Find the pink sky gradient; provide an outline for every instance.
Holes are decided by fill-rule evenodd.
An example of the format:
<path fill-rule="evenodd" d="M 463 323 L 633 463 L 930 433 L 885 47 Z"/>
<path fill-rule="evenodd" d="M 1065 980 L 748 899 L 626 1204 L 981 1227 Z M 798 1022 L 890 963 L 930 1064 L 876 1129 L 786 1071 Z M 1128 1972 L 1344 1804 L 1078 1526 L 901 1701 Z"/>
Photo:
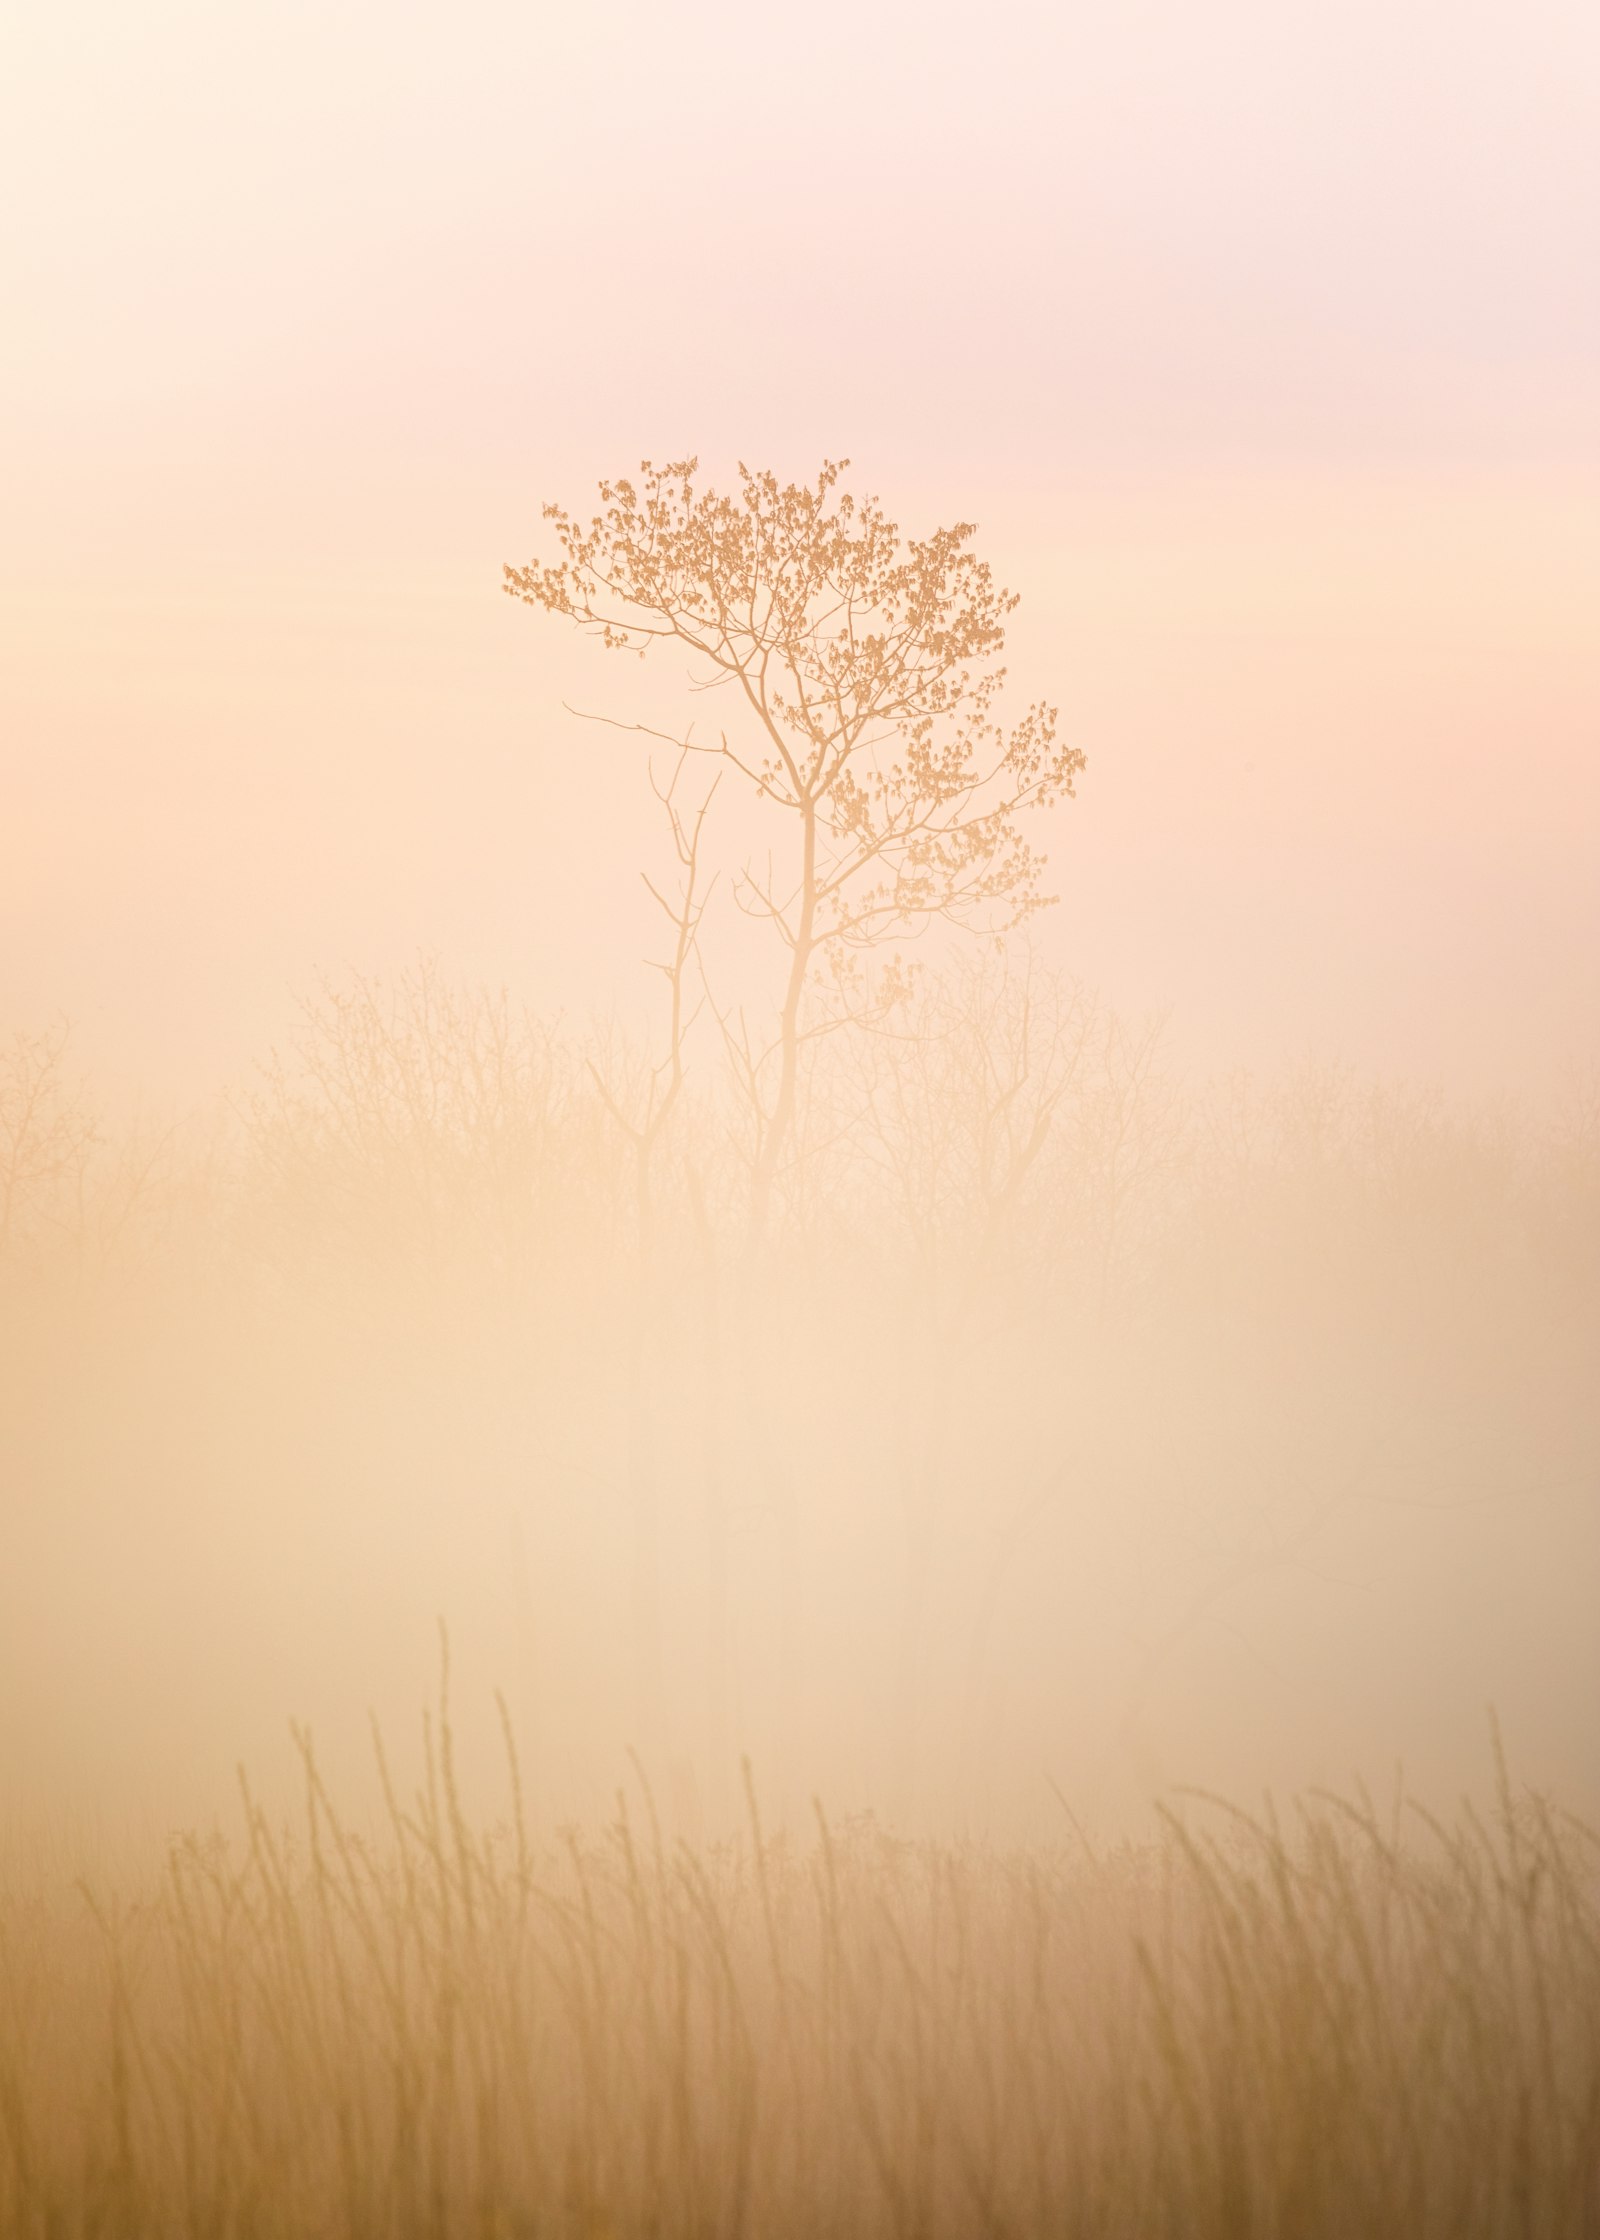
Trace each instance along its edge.
<path fill-rule="evenodd" d="M 1552 1082 L 1600 1040 L 1600 11 L 1576 7 L 1137 5 L 1115 11 L 821 7 L 808 12 L 30 5 L 8 31 L 0 152 L 7 316 L 0 593 L 0 1027 L 72 1014 L 86 1060 L 161 1093 L 246 1069 L 318 969 L 390 966 L 423 944 L 548 1006 L 637 1000 L 651 801 L 625 743 L 574 724 L 561 700 L 603 705 L 616 680 L 597 654 L 499 597 L 499 565 L 540 549 L 539 500 L 583 504 L 597 475 L 694 450 L 720 475 L 740 456 L 794 473 L 846 452 L 909 529 L 961 514 L 1023 600 L 1011 652 L 1018 691 L 1057 699 L 1091 766 L 1050 847 L 1066 893 L 1044 945 L 1130 1009 L 1172 1004 L 1179 1042 L 1207 1062 L 1273 1064 L 1313 1048 L 1473 1087 Z"/>

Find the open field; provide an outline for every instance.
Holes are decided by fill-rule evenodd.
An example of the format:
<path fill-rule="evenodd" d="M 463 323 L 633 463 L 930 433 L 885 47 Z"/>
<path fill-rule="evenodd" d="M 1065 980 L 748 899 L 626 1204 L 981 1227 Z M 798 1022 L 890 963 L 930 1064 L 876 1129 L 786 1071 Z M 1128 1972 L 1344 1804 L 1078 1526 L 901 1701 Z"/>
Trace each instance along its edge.
<path fill-rule="evenodd" d="M 873 2236 L 1593 2235 L 1600 2232 L 1600 1862 L 1592 1790 L 1597 1146 L 1593 1101 L 1543 1115 L 1478 1114 L 1312 1067 L 1269 1083 L 1190 1081 L 1072 985 L 977 971 L 929 991 L 917 1034 L 813 1069 L 764 1264 L 743 1255 L 737 1141 L 687 1094 L 647 1171 L 612 1106 L 630 1079 L 625 1045 L 563 1036 L 425 967 L 395 983 L 329 987 L 254 1090 L 153 1138 L 97 1107 L 58 1036 L 11 1045 L 0 1472 L 18 1489 L 0 1592 L 0 2233 L 5 2240 L 302 2235 Z M 421 1759 L 365 1752 L 365 1705 L 391 1735 L 442 1618 L 466 1701 L 503 1686 L 502 1728 L 430 1712 Z M 1486 1702 L 1505 1711 L 1516 1780 L 1484 1745 Z M 1420 1798 L 1482 1797 L 1432 1816 L 1384 1779 L 1399 1757 Z M 298 1764 L 271 1745 L 287 1703 L 304 1723 Z M 219 1820 L 237 1755 L 257 1779 Z"/>
<path fill-rule="evenodd" d="M 1595 755 L 1600 11 L 1559 0 L 962 8 L 878 0 L 672 8 L 83 2 L 13 10 L 0 86 L 7 323 L 0 414 L 0 2240 L 1600 2240 L 1600 758 Z"/>

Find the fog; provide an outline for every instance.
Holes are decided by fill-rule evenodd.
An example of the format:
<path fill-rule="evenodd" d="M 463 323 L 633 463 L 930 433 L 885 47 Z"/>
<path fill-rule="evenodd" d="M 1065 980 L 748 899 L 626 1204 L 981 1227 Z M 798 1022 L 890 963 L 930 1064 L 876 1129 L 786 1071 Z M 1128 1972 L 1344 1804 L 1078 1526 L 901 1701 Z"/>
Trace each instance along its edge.
<path fill-rule="evenodd" d="M 1594 1815 L 1600 1808 L 1600 788 L 1595 765 L 1597 31 L 1577 10 L 1141 8 L 1115 16 L 835 9 L 805 18 L 529 10 L 23 11 L 0 104 L 7 303 L 0 605 L 0 2226 L 5 2232 L 867 2234 L 1590 2231 L 1599 2212 Z"/>
<path fill-rule="evenodd" d="M 722 1823 L 748 1753 L 772 1810 L 805 1813 L 813 1793 L 911 1825 L 1018 1831 L 1054 1809 L 1050 1783 L 1111 1827 L 1183 1781 L 1239 1793 L 1407 1772 L 1428 1788 L 1471 1783 L 1495 1706 L 1527 1774 L 1575 1793 L 1592 1780 L 1600 1145 L 1594 1101 L 1532 1114 L 1476 1113 L 1310 1063 L 1276 1079 L 1184 1079 L 1167 1060 L 1159 1021 L 1129 1022 L 1015 954 L 951 959 L 884 1031 L 818 1041 L 798 1152 L 760 1266 L 747 1260 L 748 1177 L 712 1050 L 653 1149 L 647 1212 L 625 1116 L 644 1112 L 643 1055 L 596 1029 L 546 1025 L 426 963 L 313 993 L 272 1064 L 223 1104 L 165 1126 L 94 1119 L 61 1040 L 12 1043 L 7 1064 L 4 1779 L 12 1804 L 162 1825 L 224 1806 L 241 1757 L 260 1781 L 289 1770 L 286 1720 L 304 1718 L 351 1779 L 369 1762 L 368 1707 L 409 1744 L 448 1630 L 465 1745 L 499 1750 L 492 1691 L 513 1710 L 531 1794 L 558 1820 L 605 1803 L 636 1750 L 691 1830 Z"/>

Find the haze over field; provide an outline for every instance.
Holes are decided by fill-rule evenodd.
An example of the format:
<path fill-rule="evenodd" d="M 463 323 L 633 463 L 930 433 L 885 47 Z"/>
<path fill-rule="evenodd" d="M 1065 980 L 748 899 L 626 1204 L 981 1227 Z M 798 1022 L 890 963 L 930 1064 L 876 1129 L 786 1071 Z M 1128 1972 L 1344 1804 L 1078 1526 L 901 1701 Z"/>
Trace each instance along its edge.
<path fill-rule="evenodd" d="M 0 2232 L 692 2233 L 1591 2233 L 1600 2214 L 1596 1942 L 1600 1559 L 1600 15 L 1573 5 L 845 10 L 110 6 L 17 13 L 0 70 L 0 524 Z"/>

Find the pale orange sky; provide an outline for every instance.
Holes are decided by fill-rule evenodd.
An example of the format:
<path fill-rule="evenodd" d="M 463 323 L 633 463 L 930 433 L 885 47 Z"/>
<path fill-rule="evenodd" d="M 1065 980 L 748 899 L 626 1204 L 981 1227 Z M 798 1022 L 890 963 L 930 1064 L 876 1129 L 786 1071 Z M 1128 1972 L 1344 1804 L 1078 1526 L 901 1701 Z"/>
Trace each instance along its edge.
<path fill-rule="evenodd" d="M 1056 698 L 1091 767 L 1051 846 L 1066 894 L 1047 947 L 1125 1006 L 1174 1005 L 1178 1033 L 1201 1058 L 1271 1064 L 1311 1046 L 1480 1088 L 1549 1078 L 1596 1047 L 1600 1008 L 1600 12 L 1586 6 L 1133 6 L 1112 10 L 813 7 L 809 12 L 30 5 L 12 13 L 0 92 L 0 216 L 6 312 L 0 561 L 0 1027 L 72 1014 L 88 1061 L 160 1092 L 246 1067 L 318 968 L 390 965 L 421 944 L 548 1004 L 634 999 L 645 932 L 634 871 L 654 838 L 643 774 L 621 741 L 574 725 L 561 699 L 604 705 L 617 672 L 498 594 L 499 564 L 538 548 L 542 497 L 581 503 L 597 475 L 695 449 L 720 474 L 741 456 L 794 473 L 846 452 L 910 529 L 964 514 L 1023 601 L 1011 649 L 1018 690 Z"/>

